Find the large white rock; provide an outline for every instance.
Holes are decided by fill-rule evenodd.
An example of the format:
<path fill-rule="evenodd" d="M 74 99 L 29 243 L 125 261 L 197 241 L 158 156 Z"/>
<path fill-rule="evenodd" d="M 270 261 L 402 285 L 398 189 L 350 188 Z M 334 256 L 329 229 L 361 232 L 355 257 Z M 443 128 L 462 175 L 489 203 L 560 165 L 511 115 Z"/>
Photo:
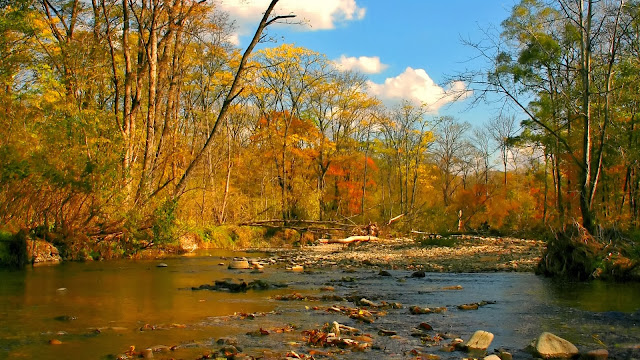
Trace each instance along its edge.
<path fill-rule="evenodd" d="M 566 359 L 571 358 L 579 354 L 578 350 L 572 343 L 549 332 L 543 332 L 534 343 L 534 348 L 537 354 L 546 359 Z"/>
<path fill-rule="evenodd" d="M 476 350 L 484 351 L 488 349 L 494 337 L 493 333 L 481 330 L 476 331 L 465 345 L 468 350 L 472 351 Z"/>

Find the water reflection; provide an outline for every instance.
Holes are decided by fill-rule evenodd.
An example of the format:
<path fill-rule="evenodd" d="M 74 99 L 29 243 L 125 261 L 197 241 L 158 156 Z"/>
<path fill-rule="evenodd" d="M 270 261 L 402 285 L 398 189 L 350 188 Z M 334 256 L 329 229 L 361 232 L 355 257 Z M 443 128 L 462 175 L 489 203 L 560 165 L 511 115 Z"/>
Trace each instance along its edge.
<path fill-rule="evenodd" d="M 201 344 L 183 350 L 179 357 L 196 358 L 216 338 L 227 335 L 242 336 L 243 342 L 255 347 L 284 348 L 283 338 L 252 339 L 243 334 L 260 327 L 281 326 L 292 323 L 310 327 L 337 320 L 355 326 L 363 326 L 332 314 L 305 309 L 308 303 L 273 301 L 272 296 L 294 291 L 313 292 L 326 284 L 332 284 L 340 295 L 358 294 L 369 298 L 420 306 L 447 306 L 451 311 L 429 317 L 428 321 L 441 332 L 448 331 L 464 337 L 478 329 L 488 330 L 496 335 L 493 346 L 522 349 L 542 331 L 551 331 L 587 348 L 602 346 L 598 342 L 611 345 L 640 343 L 640 334 L 638 329 L 640 284 L 574 283 L 547 280 L 531 274 L 511 273 L 469 274 L 429 274 L 423 279 L 411 279 L 408 272 L 392 271 L 392 277 L 380 277 L 375 270 L 363 269 L 348 275 L 338 269 L 317 271 L 313 274 L 284 272 L 282 268 L 267 268 L 264 274 L 233 271 L 219 265 L 223 256 L 238 255 L 229 252 L 221 254 L 209 253 L 199 256 L 163 260 L 169 267 L 157 268 L 158 261 L 124 261 L 77 263 L 65 263 L 58 266 L 30 268 L 20 271 L 0 271 L 0 358 L 62 359 L 72 352 L 76 358 L 99 359 L 110 353 L 121 352 L 134 344 L 141 348 L 160 344 L 171 345 L 189 342 Z M 211 291 L 192 291 L 191 287 L 226 278 L 250 280 L 260 279 L 291 284 L 289 289 L 233 294 Z M 388 339 L 381 339 L 386 350 L 403 352 L 421 344 L 410 337 L 411 328 L 424 321 L 409 314 L 405 308 L 378 319 L 372 329 L 383 327 L 402 330 L 408 342 L 404 344 Z M 278 314 L 247 322 L 225 317 L 237 313 L 268 312 L 278 309 Z M 456 305 L 490 299 L 497 303 L 472 312 L 456 311 Z M 49 346 L 47 341 L 56 337 L 63 341 L 63 346 Z M 464 290 L 445 292 L 442 288 L 460 284 Z M 355 355 L 364 358 L 376 357 L 375 352 Z M 355 282 L 340 282 L 346 276 L 355 278 Z M 292 341 L 299 340 L 299 334 L 290 335 Z M 265 254 L 246 254 L 257 258 Z M 146 324 L 157 330 L 147 331 Z"/>
<path fill-rule="evenodd" d="M 584 282 L 572 282 L 560 280 L 549 281 L 548 289 L 551 293 L 550 295 L 559 305 L 578 308 L 582 310 L 594 312 L 605 312 L 614 311 L 630 313 L 640 310 L 640 284 L 636 283 L 615 283 L 598 281 Z"/>

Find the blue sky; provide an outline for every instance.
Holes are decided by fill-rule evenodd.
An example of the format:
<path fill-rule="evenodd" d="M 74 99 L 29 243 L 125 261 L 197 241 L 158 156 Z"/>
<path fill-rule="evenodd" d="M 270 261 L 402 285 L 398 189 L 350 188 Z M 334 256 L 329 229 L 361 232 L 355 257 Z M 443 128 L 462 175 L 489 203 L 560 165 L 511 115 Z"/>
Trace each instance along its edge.
<path fill-rule="evenodd" d="M 296 13 L 298 19 L 303 19 L 307 25 L 285 25 L 275 27 L 268 32 L 278 39 L 278 43 L 290 43 L 322 53 L 346 68 L 356 69 L 366 74 L 370 81 L 370 92 L 389 104 L 401 98 L 407 98 L 428 103 L 433 115 L 450 115 L 478 126 L 495 115 L 497 110 L 491 106 L 481 105 L 468 111 L 469 100 L 454 102 L 447 95 L 448 89 L 453 86 L 459 90 L 464 88 L 465 84 L 445 84 L 447 77 L 467 68 L 481 65 L 476 61 L 470 61 L 476 54 L 473 49 L 462 44 L 461 38 L 478 41 L 484 38 L 481 29 L 498 26 L 508 16 L 516 0 L 318 0 L 279 0 L 278 14 Z M 242 49 L 246 46 L 262 13 L 268 4 L 268 0 L 221 0 L 221 6 L 238 24 L 237 42 Z"/>

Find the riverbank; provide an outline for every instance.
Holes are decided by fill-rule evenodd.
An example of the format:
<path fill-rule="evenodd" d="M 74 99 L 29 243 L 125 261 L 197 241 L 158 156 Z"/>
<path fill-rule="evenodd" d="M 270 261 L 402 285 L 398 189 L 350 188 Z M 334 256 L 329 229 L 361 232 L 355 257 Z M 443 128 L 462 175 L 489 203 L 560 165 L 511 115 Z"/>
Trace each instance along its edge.
<path fill-rule="evenodd" d="M 325 244 L 301 247 L 294 249 L 261 249 L 289 257 L 292 263 L 310 268 L 329 268 L 333 266 L 346 267 L 370 267 L 384 269 L 401 269 L 432 272 L 482 272 L 505 271 L 534 271 L 541 259 L 546 247 L 545 241 L 500 237 L 485 237 L 461 235 L 447 238 L 431 239 L 424 241 L 418 241 L 406 238 L 388 239 L 380 239 L 347 245 L 337 244 Z"/>

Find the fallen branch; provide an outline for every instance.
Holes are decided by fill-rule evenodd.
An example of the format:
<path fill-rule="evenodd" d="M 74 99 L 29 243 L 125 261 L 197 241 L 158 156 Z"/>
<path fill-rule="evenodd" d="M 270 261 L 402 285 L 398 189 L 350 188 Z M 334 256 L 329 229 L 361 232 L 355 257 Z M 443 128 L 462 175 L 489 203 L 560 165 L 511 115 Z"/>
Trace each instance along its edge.
<path fill-rule="evenodd" d="M 320 239 L 317 241 L 323 244 L 335 244 L 333 243 L 342 244 L 348 244 L 356 242 L 365 242 L 378 240 L 378 238 L 374 236 L 352 236 L 342 239 Z"/>
<path fill-rule="evenodd" d="M 406 214 L 401 214 L 392 218 L 388 221 L 387 225 L 391 225 L 391 224 L 404 216 Z"/>

